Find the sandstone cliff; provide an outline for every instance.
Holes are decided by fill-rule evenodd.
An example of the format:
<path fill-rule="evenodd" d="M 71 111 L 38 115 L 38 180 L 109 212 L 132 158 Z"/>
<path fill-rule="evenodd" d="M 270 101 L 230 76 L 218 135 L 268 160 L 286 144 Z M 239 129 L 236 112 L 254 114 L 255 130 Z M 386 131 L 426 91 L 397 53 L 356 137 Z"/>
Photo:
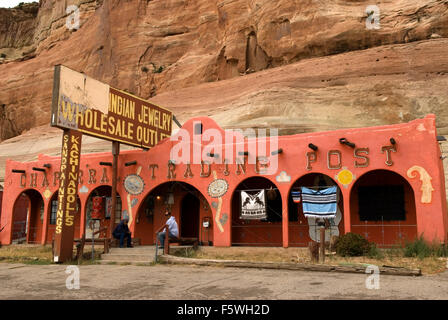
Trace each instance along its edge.
<path fill-rule="evenodd" d="M 119 88 L 147 98 L 174 111 L 182 122 L 195 115 L 210 115 L 223 127 L 278 127 L 283 134 L 404 122 L 432 113 L 436 114 L 439 134 L 448 134 L 448 0 L 380 1 L 376 3 L 380 10 L 380 29 L 367 29 L 366 24 L 368 0 L 346 0 L 131 0 L 41 0 L 39 4 L 0 11 L 0 58 L 0 74 L 0 141 L 23 134 L 0 144 L 0 180 L 4 173 L 2 169 L 4 159 L 29 160 L 39 152 L 54 154 L 59 152 L 60 131 L 48 128 L 54 65 L 62 64 Z M 68 31 L 66 7 L 72 4 L 79 5 L 81 26 L 77 31 Z M 83 147 L 83 151 L 99 151 L 111 148 L 109 143 L 88 138 L 91 147 Z"/>
<path fill-rule="evenodd" d="M 421 0 L 409 1 L 381 1 L 377 4 L 381 11 L 380 30 L 368 30 L 365 25 L 367 1 L 281 0 L 277 1 L 255 0 L 127 0 L 75 0 L 71 1 L 41 0 L 37 14 L 34 9 L 2 9 L 1 20 L 0 54 L 25 48 L 15 61 L 6 60 L 0 67 L 0 141 L 12 137 L 32 128 L 49 122 L 49 115 L 53 65 L 61 63 L 117 87 L 147 98 L 156 96 L 158 103 L 165 102 L 159 95 L 169 96 L 171 92 L 205 83 L 238 77 L 241 91 L 238 98 L 247 101 L 243 106 L 254 108 L 242 120 L 240 113 L 225 112 L 215 118 L 223 125 L 244 123 L 249 124 L 269 123 L 270 117 L 300 130 L 316 130 L 329 125 L 358 126 L 389 122 L 406 121 L 427 112 L 434 112 L 439 116 L 440 126 L 445 128 L 446 116 L 441 109 L 446 101 L 446 93 L 440 91 L 431 95 L 428 88 L 441 88 L 446 80 L 446 41 L 436 39 L 448 37 L 448 1 Z M 284 69 L 274 68 L 300 61 L 293 71 L 300 73 L 293 86 L 278 84 L 275 92 L 254 93 L 251 83 L 258 76 L 248 77 L 248 73 L 269 69 L 274 78 L 290 77 Z M 66 28 L 66 7 L 74 3 L 80 7 L 81 28 L 76 33 Z M 212 115 L 217 112 L 208 96 L 200 96 L 196 103 Z M 346 58 L 329 57 L 319 61 L 320 68 L 309 58 L 324 57 L 357 50 L 357 55 Z M 230 103 L 232 99 L 221 97 L 224 108 L 241 106 L 241 101 Z M 264 112 L 273 102 L 278 106 L 273 114 Z M 383 95 L 383 100 L 378 106 L 373 96 Z M 168 108 L 177 108 L 179 103 L 171 99 Z M 303 124 L 294 124 L 295 115 L 300 115 Z M 216 82 L 217 87 L 228 88 L 225 82 Z M 376 51 L 358 51 L 369 48 L 383 48 Z M 405 83 L 410 78 L 417 80 L 411 85 Z M 356 113 L 339 111 L 354 108 Z M 435 39 L 424 44 L 415 41 Z M 425 50 L 431 50 L 431 58 L 427 57 Z M 395 47 L 383 46 L 403 44 Z"/>

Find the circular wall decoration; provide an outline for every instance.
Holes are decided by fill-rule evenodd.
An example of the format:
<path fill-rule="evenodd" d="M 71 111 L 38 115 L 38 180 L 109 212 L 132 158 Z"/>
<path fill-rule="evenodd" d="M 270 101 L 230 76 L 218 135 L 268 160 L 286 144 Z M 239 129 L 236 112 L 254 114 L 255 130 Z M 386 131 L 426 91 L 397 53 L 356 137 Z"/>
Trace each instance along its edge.
<path fill-rule="evenodd" d="M 208 194 L 213 198 L 218 198 L 223 196 L 227 191 L 229 186 L 226 180 L 222 179 L 216 179 L 210 183 L 208 187 Z"/>
<path fill-rule="evenodd" d="M 145 185 L 143 180 L 139 175 L 135 174 L 131 174 L 125 177 L 124 184 L 125 189 L 129 194 L 134 195 L 138 195 L 143 192 L 144 188 Z"/>
<path fill-rule="evenodd" d="M 335 177 L 335 179 L 339 182 L 345 187 L 347 188 L 347 187 L 356 177 L 352 172 L 345 167 L 342 168 L 344 169 L 340 171 Z"/>

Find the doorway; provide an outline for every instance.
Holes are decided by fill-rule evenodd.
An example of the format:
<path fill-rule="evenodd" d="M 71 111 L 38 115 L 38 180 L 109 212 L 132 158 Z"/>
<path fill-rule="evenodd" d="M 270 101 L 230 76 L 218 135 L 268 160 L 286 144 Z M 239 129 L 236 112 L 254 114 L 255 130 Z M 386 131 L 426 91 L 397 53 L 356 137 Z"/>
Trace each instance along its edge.
<path fill-rule="evenodd" d="M 188 192 L 184 197 L 181 204 L 181 213 L 180 217 L 181 227 L 181 234 L 180 232 L 181 237 L 195 238 L 199 238 L 199 229 L 200 203 L 199 198 Z"/>
<path fill-rule="evenodd" d="M 21 243 L 26 242 L 32 244 L 40 243 L 42 239 L 44 211 L 44 201 L 39 192 L 33 189 L 29 189 L 21 193 L 14 203 L 13 214 L 13 227 L 11 237 L 12 243 Z"/>

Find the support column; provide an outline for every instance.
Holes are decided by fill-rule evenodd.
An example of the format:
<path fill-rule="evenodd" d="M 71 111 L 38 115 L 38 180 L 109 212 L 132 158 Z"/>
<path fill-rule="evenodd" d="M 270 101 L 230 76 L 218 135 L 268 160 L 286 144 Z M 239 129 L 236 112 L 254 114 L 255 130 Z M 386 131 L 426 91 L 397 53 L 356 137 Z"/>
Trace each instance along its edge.
<path fill-rule="evenodd" d="M 30 232 L 31 222 L 31 218 L 33 214 L 32 210 L 33 210 L 32 200 L 31 200 L 30 196 L 27 195 L 28 199 L 29 199 L 28 212 L 26 220 L 26 226 L 25 224 L 26 232 L 26 244 L 30 243 L 29 242 Z M 13 231 L 13 220 L 12 222 L 12 233 Z"/>
<path fill-rule="evenodd" d="M 42 227 L 41 244 L 44 245 L 47 243 L 47 239 L 49 220 L 49 211 L 51 208 L 51 199 L 52 199 L 51 197 L 48 201 L 44 201 L 44 218 Z"/>
<path fill-rule="evenodd" d="M 350 191 L 343 194 L 344 218 L 344 232 L 345 234 L 349 232 L 351 232 L 351 226 L 350 207 Z"/>
<path fill-rule="evenodd" d="M 111 198 L 112 196 L 111 213 L 109 227 L 108 233 L 107 233 L 109 238 L 112 238 L 112 234 L 113 230 L 115 227 L 115 216 L 116 204 L 117 182 L 118 160 L 118 158 L 120 150 L 120 143 L 115 141 L 113 142 L 112 143 L 112 153 L 113 157 L 112 172 L 112 193 Z"/>
<path fill-rule="evenodd" d="M 80 199 L 81 206 L 79 214 L 80 214 L 80 238 L 83 238 L 84 234 L 85 236 L 86 218 L 86 210 L 85 210 L 87 202 L 88 197 L 85 198 L 85 200 L 81 199 L 81 196 Z"/>
<path fill-rule="evenodd" d="M 283 247 L 288 249 L 289 245 L 289 214 L 288 201 L 288 191 L 287 191 L 285 196 L 284 192 L 281 192 L 282 202 L 282 235 Z"/>

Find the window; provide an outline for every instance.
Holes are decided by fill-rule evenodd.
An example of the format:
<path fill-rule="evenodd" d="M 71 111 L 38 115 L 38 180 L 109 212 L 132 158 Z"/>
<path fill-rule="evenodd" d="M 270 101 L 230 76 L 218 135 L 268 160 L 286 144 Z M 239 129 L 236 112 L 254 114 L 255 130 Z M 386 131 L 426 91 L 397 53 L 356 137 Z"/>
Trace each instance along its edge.
<path fill-rule="evenodd" d="M 44 217 L 44 211 L 45 213 L 44 207 L 44 203 L 45 202 L 41 201 L 40 212 L 40 219 L 43 223 Z"/>
<path fill-rule="evenodd" d="M 362 186 L 358 188 L 358 195 L 359 215 L 361 221 L 383 221 L 402 220 L 406 220 L 405 212 L 404 189 L 403 185 L 385 185 L 381 186 Z"/>
<path fill-rule="evenodd" d="M 272 190 L 266 189 L 265 192 L 267 193 L 266 196 L 267 218 L 268 219 L 263 219 L 260 221 L 271 222 L 281 222 L 282 220 L 282 203 L 280 191 L 276 189 Z M 269 196 L 268 192 L 272 192 Z"/>
<path fill-rule="evenodd" d="M 199 135 L 203 133 L 203 127 L 201 122 L 198 122 L 194 124 L 194 133 L 195 135 Z"/>
<path fill-rule="evenodd" d="M 58 200 L 52 200 L 51 203 L 51 208 L 50 221 L 50 225 L 54 225 L 56 224 L 57 212 L 58 204 Z"/>
<path fill-rule="evenodd" d="M 51 204 L 50 220 L 49 223 L 51 225 L 55 225 L 56 223 L 58 207 L 58 200 L 53 200 L 52 199 Z M 79 215 L 79 201 L 77 198 L 76 207 L 76 211 Z"/>
<path fill-rule="evenodd" d="M 302 204 L 300 203 L 295 203 L 293 200 L 291 194 L 288 198 L 288 218 L 289 222 L 295 222 L 299 221 L 299 217 L 298 212 L 299 208 L 298 206 Z"/>
<path fill-rule="evenodd" d="M 122 204 L 121 199 L 119 195 L 117 195 L 116 200 L 115 220 L 115 224 L 120 223 L 122 216 L 121 218 L 122 212 Z"/>

